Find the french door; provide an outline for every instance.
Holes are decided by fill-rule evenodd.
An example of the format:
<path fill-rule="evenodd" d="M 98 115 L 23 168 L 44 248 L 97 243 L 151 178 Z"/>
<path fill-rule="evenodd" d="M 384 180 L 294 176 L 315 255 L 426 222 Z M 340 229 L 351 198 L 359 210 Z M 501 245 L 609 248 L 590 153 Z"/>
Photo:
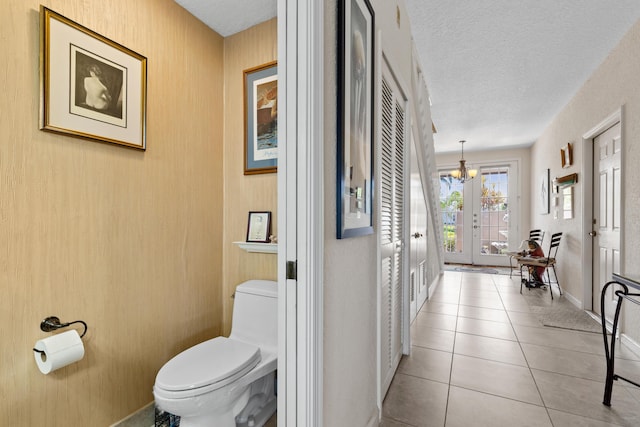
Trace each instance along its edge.
<path fill-rule="evenodd" d="M 504 266 L 509 265 L 506 252 L 518 242 L 518 229 L 517 161 L 496 164 L 479 165 L 477 177 L 462 184 L 452 176 L 450 170 L 439 171 L 441 188 L 440 197 L 440 206 L 444 229 L 444 243 L 445 262 L 467 264 Z"/>

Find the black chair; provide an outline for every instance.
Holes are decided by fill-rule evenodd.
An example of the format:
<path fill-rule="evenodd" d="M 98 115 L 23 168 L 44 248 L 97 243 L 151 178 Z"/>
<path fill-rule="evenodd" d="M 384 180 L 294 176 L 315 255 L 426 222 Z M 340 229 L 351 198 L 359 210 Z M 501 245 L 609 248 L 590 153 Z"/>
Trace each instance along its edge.
<path fill-rule="evenodd" d="M 524 256 L 524 252 L 526 251 L 526 241 L 522 241 L 519 251 L 513 252 L 506 252 L 509 256 L 510 270 L 510 279 L 512 276 L 514 266 L 512 262 L 515 258 L 516 262 L 520 258 Z M 545 232 L 541 229 L 534 229 L 530 231 L 528 240 L 535 240 L 540 245 L 542 245 L 544 238 Z"/>
<path fill-rule="evenodd" d="M 549 287 L 552 300 L 554 298 L 551 286 L 550 269 L 553 269 L 555 280 L 559 290 L 560 295 L 562 295 L 562 291 L 559 282 L 555 266 L 557 261 L 556 257 L 562 236 L 562 232 L 552 234 L 547 255 L 546 257 L 536 257 L 526 256 L 518 259 L 522 278 L 520 291 L 522 294 L 522 286 L 526 283 L 527 287 L 531 288 L 532 281 L 531 280 L 532 277 L 530 273 L 527 281 L 521 271 L 526 267 L 528 272 L 532 269 L 544 267 L 546 272 L 547 280 L 548 281 L 544 282 L 544 275 L 539 279 L 543 280 L 542 284 Z"/>
<path fill-rule="evenodd" d="M 543 230 L 539 229 L 534 229 L 529 232 L 529 240 L 533 240 L 537 241 L 539 245 L 542 245 L 545 233 Z"/>

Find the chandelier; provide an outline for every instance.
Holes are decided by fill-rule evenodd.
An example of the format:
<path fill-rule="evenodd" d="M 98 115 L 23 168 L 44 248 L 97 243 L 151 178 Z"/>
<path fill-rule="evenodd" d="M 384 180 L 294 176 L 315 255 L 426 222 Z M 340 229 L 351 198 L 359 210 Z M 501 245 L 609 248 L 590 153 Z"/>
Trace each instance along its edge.
<path fill-rule="evenodd" d="M 476 176 L 478 171 L 475 169 L 469 169 L 465 166 L 464 153 L 464 146 L 465 140 L 458 141 L 462 144 L 462 153 L 461 158 L 459 162 L 459 168 L 451 171 L 450 174 L 453 178 L 457 179 L 461 183 L 471 180 Z"/>

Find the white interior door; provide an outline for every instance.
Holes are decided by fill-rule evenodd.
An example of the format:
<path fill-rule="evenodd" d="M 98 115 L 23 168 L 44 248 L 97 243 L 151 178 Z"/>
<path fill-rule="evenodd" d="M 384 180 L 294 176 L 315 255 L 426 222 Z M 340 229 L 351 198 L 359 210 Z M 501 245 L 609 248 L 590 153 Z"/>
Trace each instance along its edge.
<path fill-rule="evenodd" d="M 410 247 L 409 251 L 410 257 L 410 285 L 409 289 L 410 301 L 410 322 L 414 320 L 418 311 L 427 297 L 426 274 L 427 242 L 427 216 L 428 214 L 417 157 L 416 146 L 416 140 L 412 137 L 410 163 L 411 167 L 410 182 L 410 207 L 411 213 L 410 218 L 409 237 Z"/>
<path fill-rule="evenodd" d="M 379 398 L 381 402 L 389 387 L 401 358 L 403 347 L 403 286 L 405 279 L 406 264 L 404 244 L 405 238 L 405 195 L 406 181 L 405 174 L 406 128 L 406 102 L 386 61 L 383 61 L 380 97 L 380 136 L 379 140 L 380 166 L 379 190 L 380 210 L 379 220 L 380 284 L 379 323 Z"/>
<path fill-rule="evenodd" d="M 593 139 L 593 169 L 594 173 L 593 182 L 593 227 L 592 231 L 593 259 L 593 284 L 593 311 L 600 314 L 601 310 L 600 303 L 602 288 L 606 282 L 611 281 L 613 273 L 620 273 L 620 258 L 621 204 L 621 186 L 622 182 L 621 169 L 621 126 L 619 122 Z M 609 288 L 608 294 L 605 298 L 606 308 L 607 318 L 612 318 L 615 303 L 613 289 Z"/>

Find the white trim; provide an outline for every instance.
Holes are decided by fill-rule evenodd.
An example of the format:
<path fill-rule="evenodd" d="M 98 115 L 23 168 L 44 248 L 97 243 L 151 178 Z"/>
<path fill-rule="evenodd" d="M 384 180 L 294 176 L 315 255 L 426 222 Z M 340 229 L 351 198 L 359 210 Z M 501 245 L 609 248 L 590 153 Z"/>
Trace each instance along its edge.
<path fill-rule="evenodd" d="M 624 345 L 640 358 L 640 344 L 631 337 L 629 335 L 623 334 L 621 336 L 621 343 Z"/>
<path fill-rule="evenodd" d="M 279 122 L 278 197 L 278 228 L 279 232 L 278 265 L 278 280 L 281 285 L 279 294 L 278 425 L 282 427 L 309 426 L 322 426 L 323 332 L 323 302 L 322 289 L 324 240 L 323 209 L 324 67 L 324 0 L 278 0 Z M 287 280 L 286 275 L 287 261 L 297 261 L 297 280 Z"/>
<path fill-rule="evenodd" d="M 582 137 L 582 164 L 583 168 L 582 191 L 582 232 L 583 240 L 581 257 L 582 261 L 583 281 L 583 297 L 581 309 L 593 311 L 593 279 L 592 275 L 593 253 L 593 246 L 589 234 L 592 230 L 593 206 L 593 139 L 618 122 L 621 124 L 621 143 L 624 147 L 624 128 L 622 119 L 624 108 L 622 105 L 620 108 L 584 134 Z M 624 206 L 621 205 L 621 227 L 624 223 Z M 621 173 L 624 174 L 624 156 L 622 156 L 621 165 Z M 624 232 L 620 233 L 621 239 L 620 244 L 623 249 Z M 624 271 L 623 263 L 624 257 L 621 257 L 621 272 Z"/>

